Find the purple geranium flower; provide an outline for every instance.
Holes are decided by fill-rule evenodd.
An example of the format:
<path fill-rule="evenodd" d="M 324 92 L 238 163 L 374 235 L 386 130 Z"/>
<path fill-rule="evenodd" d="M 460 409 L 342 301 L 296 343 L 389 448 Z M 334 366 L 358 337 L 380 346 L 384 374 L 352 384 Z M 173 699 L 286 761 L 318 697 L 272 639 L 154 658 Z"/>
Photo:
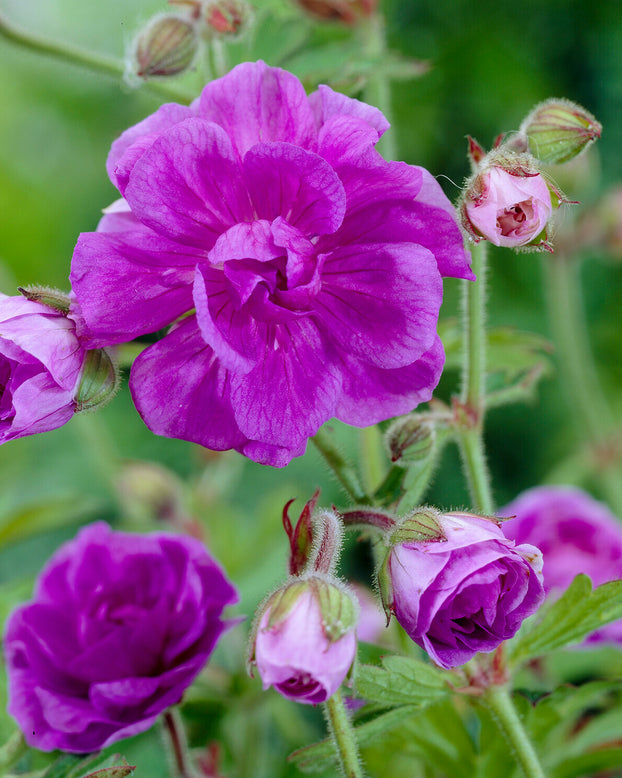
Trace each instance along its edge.
<path fill-rule="evenodd" d="M 51 430 L 61 426 L 70 420 L 76 410 L 76 397 L 87 351 L 77 338 L 75 324 L 61 312 L 44 304 L 20 296 L 10 297 L 0 293 L 0 443 L 19 437 Z"/>
<path fill-rule="evenodd" d="M 432 395 L 445 360 L 435 326 L 442 297 L 442 276 L 473 278 L 452 207 L 436 182 L 424 169 L 382 159 L 373 147 L 389 125 L 379 110 L 323 87 L 308 97 L 295 76 L 260 62 L 241 64 L 225 77 L 207 85 L 193 106 L 166 105 L 125 133 L 112 146 L 107 170 L 124 199 L 107 211 L 96 232 L 81 235 L 74 254 L 71 277 L 76 300 L 74 312 L 80 328 L 95 345 L 115 344 L 174 324 L 163 339 L 146 349 L 134 363 L 130 380 L 134 402 L 147 425 L 158 434 L 194 441 L 216 450 L 235 449 L 260 462 L 280 466 L 304 452 L 307 440 L 331 416 L 361 427 L 409 411 Z"/>
<path fill-rule="evenodd" d="M 148 729 L 164 709 L 179 702 L 183 693 L 202 668 L 228 623 L 220 618 L 224 607 L 237 601 L 235 590 L 201 543 L 192 538 L 162 533 L 135 535 L 112 531 L 104 522 L 88 526 L 56 552 L 39 577 L 33 601 L 17 609 L 8 619 L 5 642 L 9 687 L 9 710 L 21 727 L 28 744 L 45 751 L 57 749 L 81 753 L 96 751 L 118 740 Z"/>
<path fill-rule="evenodd" d="M 452 513 L 435 517 L 443 536 L 429 540 L 398 542 L 391 548 L 385 566 L 390 586 L 381 588 L 385 593 L 385 609 L 392 612 L 413 641 L 423 648 L 438 665 L 447 668 L 463 664 L 479 652 L 492 652 L 501 642 L 514 636 L 523 620 L 535 612 L 545 597 L 541 577 L 542 558 L 538 549 L 530 545 L 517 545 L 507 539 L 494 521 L 470 514 Z"/>
<path fill-rule="evenodd" d="M 543 486 L 529 489 L 500 511 L 500 515 L 515 517 L 501 525 L 505 535 L 518 543 L 528 543 L 536 545 L 541 549 L 544 560 L 543 573 L 545 592 L 553 597 L 564 591 L 579 573 L 587 574 L 594 586 L 622 578 L 622 524 L 605 505 L 578 488 L 567 486 Z M 588 636 L 585 643 L 615 642 L 622 645 L 622 619 L 608 625 Z"/>

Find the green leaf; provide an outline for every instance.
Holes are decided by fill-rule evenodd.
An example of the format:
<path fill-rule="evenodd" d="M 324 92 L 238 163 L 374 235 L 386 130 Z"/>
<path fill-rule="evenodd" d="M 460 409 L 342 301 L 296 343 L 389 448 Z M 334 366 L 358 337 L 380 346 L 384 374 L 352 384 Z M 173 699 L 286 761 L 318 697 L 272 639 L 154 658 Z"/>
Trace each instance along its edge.
<path fill-rule="evenodd" d="M 558 764 L 550 773 L 550 778 L 592 778 L 596 775 L 611 768 L 619 768 L 622 764 L 622 747 L 616 747 L 599 749 L 587 754 L 572 757 Z"/>
<path fill-rule="evenodd" d="M 514 639 L 507 644 L 509 661 L 515 665 L 541 656 L 549 652 L 580 641 L 587 635 L 613 621 L 622 618 L 622 580 L 609 582 L 593 590 L 590 579 L 582 574 L 577 576 L 563 595 L 545 610 L 544 616 L 538 620 L 538 613 L 525 626 Z"/>
<path fill-rule="evenodd" d="M 48 532 L 58 527 L 67 526 L 79 520 L 84 520 L 98 510 L 98 505 L 92 498 L 77 495 L 50 497 L 43 501 L 23 505 L 4 515 L 0 521 L 0 547 L 12 543 L 23 540 L 41 532 Z"/>
<path fill-rule="evenodd" d="M 385 705 L 425 705 L 446 695 L 451 691 L 448 683 L 454 676 L 415 659 L 393 656 L 383 658 L 383 668 L 366 665 L 358 667 L 356 678 L 356 686 L 358 694 L 365 699 Z"/>

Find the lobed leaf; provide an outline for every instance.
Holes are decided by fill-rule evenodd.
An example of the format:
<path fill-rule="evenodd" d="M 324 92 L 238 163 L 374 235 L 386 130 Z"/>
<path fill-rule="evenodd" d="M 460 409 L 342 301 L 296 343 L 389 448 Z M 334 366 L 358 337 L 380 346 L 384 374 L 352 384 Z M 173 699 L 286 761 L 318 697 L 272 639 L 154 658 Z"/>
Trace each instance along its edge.
<path fill-rule="evenodd" d="M 356 686 L 358 694 L 365 699 L 385 705 L 425 705 L 446 695 L 450 692 L 449 682 L 453 676 L 421 661 L 404 657 L 391 656 L 383 658 L 383 668 L 367 665 L 360 666 L 357 671 Z"/>

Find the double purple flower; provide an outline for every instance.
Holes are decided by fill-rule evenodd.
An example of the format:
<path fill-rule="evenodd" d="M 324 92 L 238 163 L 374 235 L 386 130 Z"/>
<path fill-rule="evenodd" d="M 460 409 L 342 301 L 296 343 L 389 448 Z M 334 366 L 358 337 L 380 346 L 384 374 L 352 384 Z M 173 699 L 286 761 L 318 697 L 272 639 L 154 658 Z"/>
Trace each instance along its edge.
<path fill-rule="evenodd" d="M 226 76 L 209 84 L 190 108 L 169 103 L 125 133 L 112 145 L 107 171 L 123 198 L 108 209 L 96 232 L 81 235 L 74 254 L 71 276 L 79 330 L 94 345 L 112 345 L 173 325 L 162 340 L 146 349 L 135 362 L 129 382 L 135 403 L 146 424 L 157 434 L 194 441 L 215 450 L 235 449 L 258 462 L 282 466 L 305 451 L 306 441 L 331 416 L 361 427 L 409 411 L 432 395 L 445 359 L 435 326 L 442 297 L 442 276 L 473 278 L 452 207 L 436 182 L 424 169 L 385 160 L 373 148 L 389 124 L 377 109 L 323 87 L 308 97 L 295 76 L 260 62 L 240 65 Z"/>
<path fill-rule="evenodd" d="M 15 717 L 29 744 L 46 752 L 54 749 L 82 753 L 96 751 L 120 739 L 147 730 L 163 710 L 179 702 L 184 692 L 205 664 L 228 623 L 221 618 L 224 607 L 237 601 L 236 591 L 200 542 L 191 538 L 161 533 L 134 535 L 113 531 L 103 522 L 83 528 L 76 538 L 60 548 L 41 572 L 32 602 L 19 607 L 8 619 L 4 643 L 9 681 L 9 712 Z"/>

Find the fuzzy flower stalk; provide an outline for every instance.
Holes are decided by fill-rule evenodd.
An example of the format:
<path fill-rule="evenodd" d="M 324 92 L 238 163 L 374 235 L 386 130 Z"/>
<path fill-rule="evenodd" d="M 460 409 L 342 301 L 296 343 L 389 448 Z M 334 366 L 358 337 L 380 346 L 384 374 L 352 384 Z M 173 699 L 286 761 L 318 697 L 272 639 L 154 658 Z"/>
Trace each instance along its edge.
<path fill-rule="evenodd" d="M 214 450 L 235 449 L 257 462 L 281 467 L 305 451 L 307 441 L 331 416 L 360 427 L 408 412 L 431 396 L 443 368 L 444 354 L 436 329 L 442 294 L 442 276 L 473 278 L 453 209 L 434 178 L 423 168 L 383 160 L 374 147 L 389 125 L 379 110 L 322 86 L 309 97 L 295 76 L 259 62 L 241 64 L 223 78 L 209 83 L 191 107 L 167 104 L 113 142 L 107 169 L 122 198 L 105 211 L 97 232 L 80 235 L 73 257 L 71 278 L 80 333 L 94 346 L 112 345 L 166 328 L 164 337 L 143 351 L 133 365 L 129 382 L 135 405 L 148 427 L 156 434 L 193 441 Z"/>

